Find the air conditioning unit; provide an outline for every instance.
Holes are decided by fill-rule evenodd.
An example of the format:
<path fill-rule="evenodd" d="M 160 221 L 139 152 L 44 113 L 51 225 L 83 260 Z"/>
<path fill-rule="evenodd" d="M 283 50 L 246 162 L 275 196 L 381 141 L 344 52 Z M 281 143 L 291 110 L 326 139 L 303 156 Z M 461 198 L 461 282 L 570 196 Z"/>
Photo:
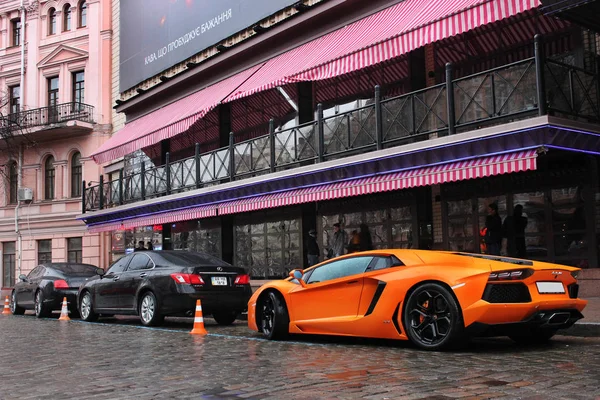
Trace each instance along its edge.
<path fill-rule="evenodd" d="M 18 191 L 18 201 L 28 202 L 33 200 L 33 192 L 31 188 L 19 188 Z"/>

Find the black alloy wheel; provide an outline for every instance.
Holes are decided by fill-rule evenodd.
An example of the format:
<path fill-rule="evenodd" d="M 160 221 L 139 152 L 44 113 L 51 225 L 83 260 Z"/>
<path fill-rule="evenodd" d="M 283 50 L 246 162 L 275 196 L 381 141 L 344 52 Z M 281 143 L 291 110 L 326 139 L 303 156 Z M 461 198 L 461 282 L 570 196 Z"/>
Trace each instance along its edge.
<path fill-rule="evenodd" d="M 259 304 L 259 312 L 260 314 L 258 327 L 266 338 L 273 340 L 285 339 L 289 334 L 289 317 L 287 308 L 285 302 L 280 295 L 270 290 L 268 293 L 262 295 Z"/>
<path fill-rule="evenodd" d="M 80 299 L 79 308 L 79 314 L 81 315 L 81 319 L 87 322 L 95 322 L 98 318 L 98 314 L 93 311 L 92 297 L 90 292 L 85 291 Z"/>
<path fill-rule="evenodd" d="M 51 315 L 51 311 L 48 306 L 44 304 L 44 298 L 42 290 L 37 290 L 36 294 L 35 295 L 35 303 L 34 307 L 35 311 L 35 314 L 37 318 L 45 318 L 50 316 Z"/>
<path fill-rule="evenodd" d="M 509 335 L 509 338 L 519 344 L 529 345 L 542 344 L 546 343 L 557 333 L 557 329 L 553 328 L 541 328 L 537 327 L 524 330 L 516 334 Z"/>
<path fill-rule="evenodd" d="M 457 344 L 464 330 L 464 325 L 461 311 L 452 294 L 442 285 L 435 283 L 427 283 L 419 286 L 412 292 L 406 303 L 404 314 L 404 325 L 409 338 L 416 346 L 429 350 L 440 350 Z"/>
<path fill-rule="evenodd" d="M 217 323 L 218 324 L 224 326 L 232 325 L 236 319 L 238 314 L 236 311 L 226 310 L 219 310 L 221 311 L 216 311 L 212 313 L 213 318 Z"/>
<path fill-rule="evenodd" d="M 13 315 L 23 315 L 25 311 L 25 309 L 17 305 L 16 297 L 16 293 L 13 289 L 11 296 L 11 306 L 10 304 L 11 311 Z"/>
<path fill-rule="evenodd" d="M 139 305 L 139 314 L 142 324 L 146 326 L 155 326 L 160 325 L 164 321 L 164 317 L 160 313 L 157 299 L 154 293 L 149 291 L 143 294 L 140 300 Z"/>

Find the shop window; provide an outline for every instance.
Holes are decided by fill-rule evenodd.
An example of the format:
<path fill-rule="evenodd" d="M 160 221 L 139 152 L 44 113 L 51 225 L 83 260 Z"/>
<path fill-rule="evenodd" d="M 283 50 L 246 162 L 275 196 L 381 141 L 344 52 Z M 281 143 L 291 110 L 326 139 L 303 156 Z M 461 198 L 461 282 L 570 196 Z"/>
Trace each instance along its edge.
<path fill-rule="evenodd" d="M 51 239 L 47 240 L 37 240 L 38 254 L 38 263 L 41 264 L 48 263 L 52 262 L 52 240 Z"/>
<path fill-rule="evenodd" d="M 527 218 L 527 223 L 525 227 L 526 258 L 537 260 L 547 260 L 548 256 L 548 250 L 546 240 L 546 231 L 547 227 L 545 209 L 545 192 L 532 192 L 530 193 L 519 193 L 513 195 L 513 209 L 518 205 L 523 206 L 523 217 Z"/>
<path fill-rule="evenodd" d="M 221 228 L 218 222 L 207 220 L 201 220 L 199 221 L 191 221 L 174 224 L 172 231 L 172 244 L 174 250 L 196 251 L 212 255 L 217 258 L 221 258 Z"/>
<path fill-rule="evenodd" d="M 447 204 L 448 250 L 452 251 L 479 252 L 479 238 L 475 236 L 474 217 L 472 200 L 460 200 L 456 201 L 448 201 Z"/>
<path fill-rule="evenodd" d="M 2 287 L 12 287 L 15 282 L 16 260 L 16 246 L 15 242 L 3 242 L 2 245 L 3 276 L 2 279 Z"/>
<path fill-rule="evenodd" d="M 76 238 L 67 238 L 67 258 L 68 262 L 75 263 L 82 263 L 82 237 Z"/>
<path fill-rule="evenodd" d="M 589 267 L 588 252 L 588 243 L 586 235 L 587 224 L 586 224 L 584 204 L 582 196 L 582 187 L 568 187 L 570 188 L 557 189 L 551 190 L 552 223 L 552 228 L 554 235 L 554 245 L 555 261 L 583 268 Z"/>

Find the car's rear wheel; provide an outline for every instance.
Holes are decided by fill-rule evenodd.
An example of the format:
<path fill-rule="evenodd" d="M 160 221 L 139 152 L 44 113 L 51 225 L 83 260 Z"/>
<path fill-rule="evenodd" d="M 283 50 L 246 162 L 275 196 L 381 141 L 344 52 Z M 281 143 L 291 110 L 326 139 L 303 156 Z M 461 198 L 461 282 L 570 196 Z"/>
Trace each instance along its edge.
<path fill-rule="evenodd" d="M 238 315 L 238 312 L 229 310 L 219 310 L 221 311 L 216 311 L 212 313 L 212 315 L 217 324 L 225 326 L 233 324 L 236 319 Z"/>
<path fill-rule="evenodd" d="M 35 314 L 37 318 L 45 318 L 50 316 L 51 312 L 50 308 L 45 304 L 44 303 L 44 298 L 42 290 L 37 290 L 36 294 L 35 295 L 35 303 L 34 307 L 35 311 Z"/>
<path fill-rule="evenodd" d="M 82 320 L 89 322 L 95 322 L 98 318 L 98 314 L 93 311 L 92 297 L 90 292 L 86 291 L 81 297 L 79 307 L 79 311 Z"/>
<path fill-rule="evenodd" d="M 160 315 L 158 304 L 156 297 L 153 292 L 147 292 L 142 295 L 140 300 L 139 307 L 139 313 L 142 324 L 146 326 L 155 326 L 160 325 L 164 321 L 164 317 Z"/>
<path fill-rule="evenodd" d="M 552 328 L 547 329 L 537 328 L 530 328 L 532 329 L 525 330 L 517 334 L 509 335 L 510 339 L 520 344 L 525 344 L 529 345 L 536 344 L 542 344 L 546 343 L 556 334 L 557 330 Z"/>
<path fill-rule="evenodd" d="M 23 315 L 25 311 L 25 309 L 21 307 L 18 306 L 16 299 L 16 295 L 15 291 L 12 291 L 11 298 L 11 311 L 13 315 Z"/>
<path fill-rule="evenodd" d="M 406 307 L 404 311 L 404 325 L 409 339 L 420 348 L 431 350 L 440 350 L 457 344 L 464 330 L 464 325 L 461 311 L 455 299 L 447 288 L 437 283 L 426 283 L 417 287 L 410 295 L 406 303 Z"/>
<path fill-rule="evenodd" d="M 272 291 L 270 291 L 262 296 L 259 305 L 260 314 L 259 327 L 265 337 L 271 340 L 277 340 L 286 338 L 289 334 L 289 314 L 284 299 L 279 295 Z"/>

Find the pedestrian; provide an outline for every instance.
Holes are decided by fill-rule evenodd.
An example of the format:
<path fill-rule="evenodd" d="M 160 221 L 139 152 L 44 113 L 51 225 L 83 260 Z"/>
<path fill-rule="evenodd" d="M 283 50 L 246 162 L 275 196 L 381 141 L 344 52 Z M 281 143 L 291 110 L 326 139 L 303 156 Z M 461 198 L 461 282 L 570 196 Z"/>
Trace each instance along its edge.
<path fill-rule="evenodd" d="M 146 244 L 146 249 L 149 250 L 153 250 L 153 246 L 151 241 L 148 241 Z"/>
<path fill-rule="evenodd" d="M 360 239 L 359 234 L 357 230 L 352 230 L 350 237 L 350 239 L 347 246 L 348 253 L 354 253 L 360 251 Z"/>
<path fill-rule="evenodd" d="M 330 251 L 330 258 L 339 256 L 344 255 L 345 251 L 346 243 L 348 243 L 348 236 L 345 230 L 341 229 L 340 223 L 335 223 L 333 226 L 334 233 L 333 235 L 333 239 Z"/>
<path fill-rule="evenodd" d="M 144 241 L 142 240 L 141 239 L 138 243 L 138 245 L 134 250 L 134 252 L 141 251 L 142 251 L 146 250 L 144 245 Z"/>
<path fill-rule="evenodd" d="M 307 252 L 308 266 L 310 267 L 318 263 L 319 261 L 320 252 L 319 247 L 316 240 L 316 230 L 312 228 L 309 232 L 307 243 Z"/>
<path fill-rule="evenodd" d="M 503 235 L 507 240 L 507 252 L 510 257 L 522 258 L 526 258 L 526 250 L 525 231 L 528 221 L 528 219 L 522 215 L 523 211 L 523 205 L 516 205 L 514 208 L 513 215 L 505 218 L 502 229 L 503 231 Z"/>
<path fill-rule="evenodd" d="M 363 224 L 360 225 L 359 242 L 359 249 L 360 251 L 364 251 L 373 250 L 374 248 L 373 246 L 371 234 L 367 225 L 363 223 Z"/>
<path fill-rule="evenodd" d="M 491 203 L 488 207 L 488 215 L 485 221 L 485 234 L 484 239 L 487 250 L 487 254 L 494 255 L 500 255 L 500 252 L 502 240 L 502 221 L 498 213 L 498 207 L 496 203 Z"/>

